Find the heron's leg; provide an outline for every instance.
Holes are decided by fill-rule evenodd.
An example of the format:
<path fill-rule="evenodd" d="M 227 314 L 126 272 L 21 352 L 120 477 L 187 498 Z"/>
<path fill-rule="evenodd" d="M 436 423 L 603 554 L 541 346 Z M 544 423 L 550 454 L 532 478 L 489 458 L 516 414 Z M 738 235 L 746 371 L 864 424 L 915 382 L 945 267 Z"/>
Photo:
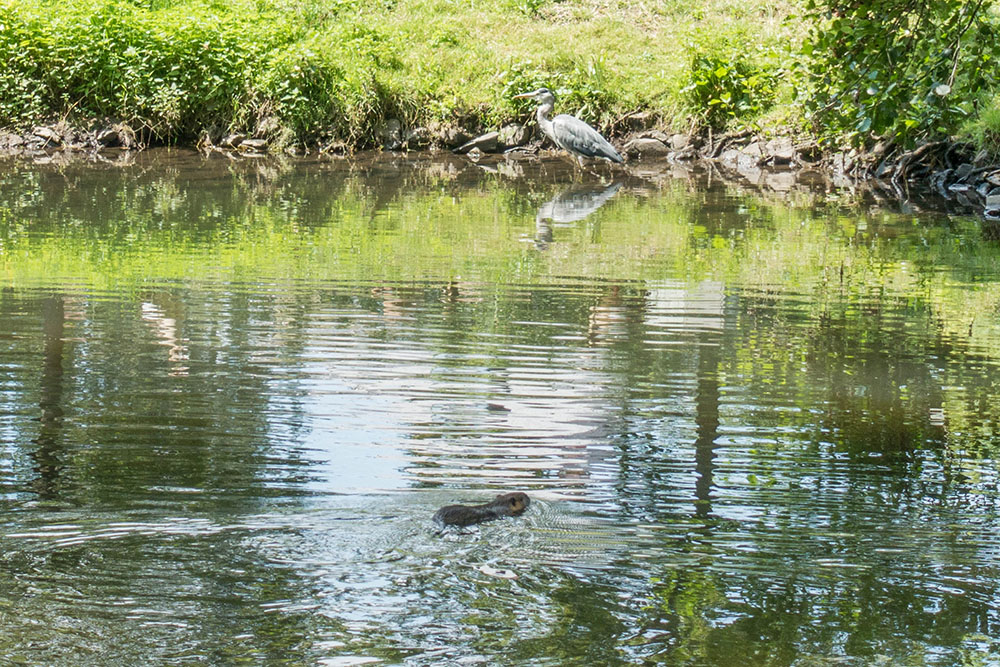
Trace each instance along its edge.
<path fill-rule="evenodd" d="M 619 164 L 608 161 L 601 161 L 606 163 L 602 167 L 603 175 L 607 177 L 611 182 L 616 178 L 616 174 L 620 172 L 629 173 L 627 167 L 623 164 Z"/>
<path fill-rule="evenodd" d="M 581 159 L 581 167 L 584 172 L 599 179 L 603 181 L 605 176 L 602 172 L 600 165 L 593 163 L 586 167 L 582 166 L 584 165 Z M 597 162 L 604 162 L 604 160 L 600 160 Z"/>

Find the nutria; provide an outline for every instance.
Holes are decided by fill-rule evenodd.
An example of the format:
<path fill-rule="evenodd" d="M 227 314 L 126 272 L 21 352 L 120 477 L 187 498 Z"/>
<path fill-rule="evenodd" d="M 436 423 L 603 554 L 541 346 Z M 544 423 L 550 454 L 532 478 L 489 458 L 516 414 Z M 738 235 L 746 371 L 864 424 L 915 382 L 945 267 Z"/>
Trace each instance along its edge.
<path fill-rule="evenodd" d="M 498 495 L 493 501 L 485 504 L 472 506 L 460 505 L 451 505 L 443 507 L 436 512 L 433 519 L 439 526 L 455 525 L 463 527 L 497 519 L 506 516 L 518 516 L 526 510 L 530 503 L 528 496 L 522 491 Z"/>

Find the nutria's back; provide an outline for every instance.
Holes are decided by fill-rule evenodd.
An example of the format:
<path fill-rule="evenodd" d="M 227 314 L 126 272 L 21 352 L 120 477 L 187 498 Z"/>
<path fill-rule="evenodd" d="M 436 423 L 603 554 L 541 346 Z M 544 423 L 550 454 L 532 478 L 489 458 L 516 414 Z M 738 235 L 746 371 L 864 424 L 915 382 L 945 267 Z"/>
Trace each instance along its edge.
<path fill-rule="evenodd" d="M 497 519 L 506 516 L 517 516 L 523 513 L 530 504 L 530 499 L 523 491 L 498 495 L 492 502 L 486 504 L 469 506 L 463 505 L 451 505 L 443 507 L 436 512 L 433 518 L 436 523 L 442 526 L 453 525 L 463 527 Z"/>

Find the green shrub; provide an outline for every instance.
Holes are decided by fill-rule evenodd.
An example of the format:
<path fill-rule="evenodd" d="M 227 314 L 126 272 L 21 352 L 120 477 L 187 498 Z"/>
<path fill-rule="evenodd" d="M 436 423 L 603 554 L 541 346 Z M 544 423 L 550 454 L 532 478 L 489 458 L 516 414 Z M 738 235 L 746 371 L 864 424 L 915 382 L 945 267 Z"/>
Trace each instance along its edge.
<path fill-rule="evenodd" d="M 272 58 L 261 68 L 260 93 L 284 124 L 292 129 L 298 138 L 305 141 L 335 137 L 354 144 L 371 145 L 375 140 L 376 127 L 389 115 L 407 121 L 415 116 L 415 100 L 394 83 L 394 74 L 401 68 L 397 38 L 357 21 L 344 21 L 333 29 L 272 53 Z"/>
<path fill-rule="evenodd" d="M 299 44 L 290 48 L 276 52 L 265 66 L 261 84 L 263 95 L 270 100 L 277 116 L 302 139 L 316 138 L 324 129 L 336 123 L 343 114 L 340 92 L 345 88 L 346 73 L 317 44 Z"/>
<path fill-rule="evenodd" d="M 809 85 L 801 92 L 804 103 L 818 132 L 835 137 L 847 137 L 860 144 L 876 138 L 891 138 L 908 145 L 923 137 L 949 134 L 972 113 L 980 89 L 994 84 L 1000 50 L 997 28 L 988 10 L 990 1 L 933 0 L 807 0 L 807 17 L 812 21 L 812 32 L 803 49 Z"/>
<path fill-rule="evenodd" d="M 49 92 L 44 83 L 44 58 L 48 49 L 44 23 L 41 18 L 24 12 L 21 7 L 12 3 L 0 2 L 0 124 L 19 126 L 29 123 L 46 113 L 50 106 Z"/>
<path fill-rule="evenodd" d="M 0 123 L 15 125 L 46 116 L 74 114 L 87 118 L 114 117 L 146 130 L 154 139 L 169 140 L 192 136 L 200 129 L 214 123 L 232 124 L 249 117 L 250 81 L 267 51 L 287 41 L 289 32 L 279 20 L 257 21 L 240 18 L 240 12 L 218 13 L 206 5 L 192 4 L 151 11 L 122 0 L 71 2 L 43 20 L 40 7 L 14 9 L 14 5 L 1 5 L 0 12 L 5 29 L 0 32 L 0 85 L 5 92 L 0 103 Z"/>
<path fill-rule="evenodd" d="M 688 45 L 689 67 L 686 84 L 681 91 L 691 111 L 698 116 L 710 127 L 721 128 L 734 119 L 745 121 L 752 120 L 768 110 L 774 103 L 776 96 L 776 82 L 780 71 L 770 63 L 770 54 L 753 48 L 748 49 L 741 36 L 726 36 L 711 42 L 693 42 Z"/>
<path fill-rule="evenodd" d="M 961 134 L 971 140 L 979 150 L 987 150 L 993 157 L 1000 156 L 1000 96 L 993 95 L 981 103 L 975 116 L 966 122 L 962 127 Z"/>

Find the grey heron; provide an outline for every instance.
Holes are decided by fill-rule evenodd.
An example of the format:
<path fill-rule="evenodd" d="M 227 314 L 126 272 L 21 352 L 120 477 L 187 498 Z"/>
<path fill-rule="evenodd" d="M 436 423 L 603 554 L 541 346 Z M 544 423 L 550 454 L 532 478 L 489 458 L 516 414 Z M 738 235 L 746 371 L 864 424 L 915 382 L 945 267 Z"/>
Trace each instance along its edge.
<path fill-rule="evenodd" d="M 560 114 L 550 121 L 549 116 L 554 107 L 555 96 L 548 88 L 541 88 L 534 91 L 513 96 L 517 98 L 529 98 L 535 100 L 539 105 L 537 109 L 537 119 L 540 129 L 558 146 L 574 156 L 582 167 L 584 158 L 602 158 L 617 163 L 624 162 L 623 158 L 615 149 L 600 133 L 587 123 L 571 115 Z"/>

